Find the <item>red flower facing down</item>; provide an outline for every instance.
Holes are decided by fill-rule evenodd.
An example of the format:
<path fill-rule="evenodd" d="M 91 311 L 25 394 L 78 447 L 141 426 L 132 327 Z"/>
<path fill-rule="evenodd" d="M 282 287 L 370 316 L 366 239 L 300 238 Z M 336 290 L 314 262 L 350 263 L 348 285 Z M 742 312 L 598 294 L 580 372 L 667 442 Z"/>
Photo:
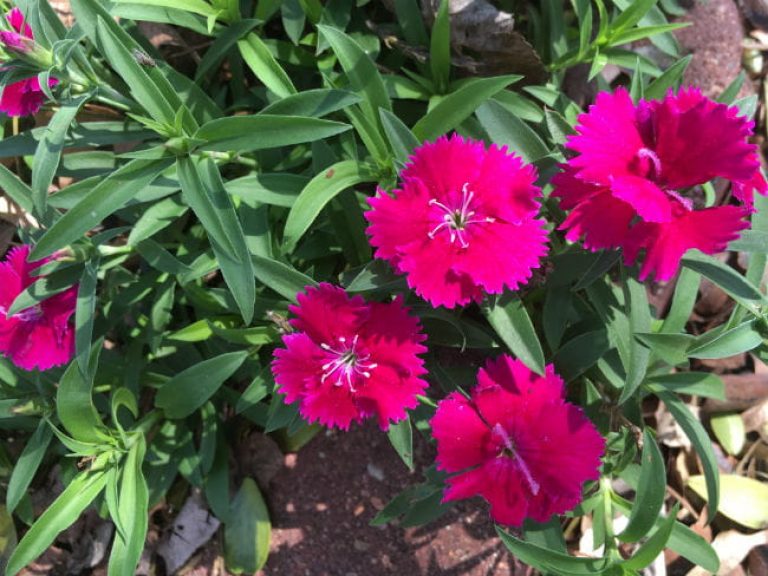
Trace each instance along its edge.
<path fill-rule="evenodd" d="M 456 391 L 440 402 L 431 423 L 433 435 L 437 442 L 437 469 L 456 474 L 448 478 L 448 488 L 442 500 L 450 501 L 482 496 L 490 503 L 490 514 L 494 521 L 505 525 L 520 526 L 527 517 L 539 522 L 572 509 L 580 502 L 583 482 L 599 478 L 600 461 L 605 449 L 605 441 L 580 408 L 564 400 L 564 384 L 551 365 L 547 366 L 544 378 L 533 373 L 520 361 L 505 355 L 488 362 L 478 375 L 478 385 L 472 389 L 470 399 Z"/>
<path fill-rule="evenodd" d="M 10 250 L 4 261 L 0 263 L 0 353 L 8 357 L 16 365 L 27 370 L 38 369 L 43 370 L 68 363 L 74 353 L 74 330 L 69 320 L 75 310 L 77 287 L 76 285 L 33 306 L 8 317 L 7 311 L 17 296 L 39 278 L 30 276 L 31 271 L 41 266 L 51 259 L 46 259 L 31 263 L 27 261 L 30 250 L 29 246 L 24 245 Z"/>
<path fill-rule="evenodd" d="M 0 111 L 12 117 L 25 116 L 35 114 L 41 107 L 45 101 L 45 95 L 41 88 L 37 77 L 31 77 L 2 87 L 2 92 L 0 96 Z M 12 29 L 0 31 L 0 43 L 8 49 L 23 52 L 31 49 L 35 45 L 32 41 L 33 35 L 31 28 L 25 23 L 23 14 L 18 8 L 14 8 L 5 16 Z M 58 84 L 58 79 L 50 78 L 48 82 L 50 88 Z"/>
<path fill-rule="evenodd" d="M 421 343 L 426 338 L 420 331 L 418 319 L 409 315 L 400 298 L 390 303 L 366 303 L 361 296 L 350 297 L 342 288 L 324 283 L 315 288 L 311 287 L 297 297 L 298 305 L 289 308 L 297 317 L 290 322 L 297 332 L 283 337 L 285 348 L 275 350 L 272 368 L 278 392 L 284 394 L 286 403 L 299 402 L 300 413 L 307 421 L 347 430 L 351 424 L 375 415 L 382 430 L 388 430 L 389 424 L 406 418 L 406 410 L 417 406 L 417 396 L 427 388 L 427 383 L 419 377 L 427 372 L 419 355 L 427 350 Z"/>
<path fill-rule="evenodd" d="M 367 230 L 378 257 L 389 261 L 398 273 L 406 273 L 408 285 L 434 306 L 454 307 L 481 300 L 485 293 L 499 294 L 506 288 L 513 290 L 526 283 L 547 252 L 545 221 L 537 218 L 540 190 L 535 186 L 536 172 L 533 166 L 523 164 L 520 158 L 507 152 L 506 147 L 490 146 L 455 135 L 424 144 L 414 151 L 401 175 L 402 187 L 393 191 L 392 197 L 381 189 L 369 202 L 372 208 L 365 215 L 370 224 Z"/>
<path fill-rule="evenodd" d="M 612 93 L 601 93 L 587 114 L 580 115 L 575 134 L 568 139 L 567 147 L 577 152 L 552 181 L 555 188 L 553 195 L 561 198 L 561 207 L 571 212 L 561 226 L 571 242 L 583 237 L 585 247 L 594 251 L 607 248 L 623 248 L 625 262 L 632 264 L 645 252 L 640 278 L 655 276 L 657 280 L 668 280 L 676 273 L 680 260 L 688 249 L 698 249 L 708 254 L 720 252 L 749 225 L 746 219 L 752 210 L 752 196 L 755 189 L 764 194 L 768 187 L 761 173 L 756 146 L 747 143 L 754 124 L 740 115 L 737 108 L 714 102 L 695 89 L 681 90 L 677 95 L 670 93 L 661 101 L 640 101 L 636 106 L 625 89 Z M 722 178 L 731 181 L 733 194 L 740 205 L 700 208 L 685 194 L 693 187 L 706 183 L 714 178 Z"/>

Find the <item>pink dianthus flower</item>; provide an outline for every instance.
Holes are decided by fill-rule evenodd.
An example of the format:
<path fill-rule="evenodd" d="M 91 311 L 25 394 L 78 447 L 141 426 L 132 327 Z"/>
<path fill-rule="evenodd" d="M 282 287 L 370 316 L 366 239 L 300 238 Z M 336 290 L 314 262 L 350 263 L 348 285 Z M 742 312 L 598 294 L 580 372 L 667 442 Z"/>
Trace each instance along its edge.
<path fill-rule="evenodd" d="M 17 117 L 35 114 L 42 106 L 46 98 L 37 77 L 31 77 L 3 86 L 0 96 L 0 111 L 10 116 Z M 5 16 L 12 29 L 0 31 L 0 41 L 4 46 L 13 50 L 23 52 L 30 49 L 30 44 L 34 45 L 32 41 L 33 35 L 31 28 L 26 24 L 22 13 L 18 8 L 14 8 Z M 51 88 L 59 83 L 56 78 L 49 78 L 48 83 Z"/>
<path fill-rule="evenodd" d="M 535 186 L 536 172 L 533 166 L 524 164 L 519 157 L 507 152 L 506 147 L 490 146 L 455 135 L 416 147 L 401 175 L 402 187 L 393 191 L 392 196 L 380 189 L 376 197 L 369 200 L 372 209 L 364 214 L 370 224 L 367 230 L 378 257 L 389 261 L 397 272 L 406 274 L 408 285 L 434 306 L 454 307 L 481 300 L 485 293 L 499 294 L 506 288 L 513 290 L 526 283 L 547 251 L 545 221 L 537 218 L 540 190 Z"/>
<path fill-rule="evenodd" d="M 753 190 L 766 194 L 768 185 L 761 173 L 756 146 L 747 143 L 755 123 L 740 115 L 738 109 L 708 99 L 697 89 L 682 90 L 659 101 L 641 101 L 635 105 L 626 90 L 619 88 L 613 93 L 601 93 L 587 112 L 579 117 L 575 135 L 569 138 L 566 146 L 577 153 L 552 180 L 555 189 L 553 195 L 561 198 L 561 207 L 571 212 L 559 229 L 566 230 L 566 238 L 573 241 L 583 236 L 585 247 L 594 251 L 609 248 L 623 248 L 625 262 L 632 265 L 645 250 L 640 279 L 653 276 L 658 280 L 668 280 L 673 277 L 685 252 L 690 249 L 698 249 L 707 254 L 719 253 L 749 225 L 746 219 L 752 211 Z M 687 191 L 714 178 L 728 179 L 738 204 L 698 209 L 694 200 L 686 196 Z"/>
<path fill-rule="evenodd" d="M 77 287 L 76 285 L 33 306 L 8 317 L 7 312 L 18 295 L 39 278 L 31 276 L 31 271 L 48 262 L 49 258 L 30 263 L 27 259 L 31 248 L 25 245 L 10 250 L 4 261 L 0 262 L 0 353 L 8 357 L 16 365 L 27 370 L 37 369 L 44 370 L 67 363 L 74 355 L 74 329 L 70 322 L 70 318 L 75 310 Z"/>
<path fill-rule="evenodd" d="M 478 385 L 472 389 L 470 399 L 456 391 L 440 402 L 431 423 L 433 435 L 437 442 L 437 469 L 456 474 L 448 478 L 448 486 L 443 501 L 460 500 L 480 495 L 490 503 L 490 514 L 494 521 L 505 525 L 520 526 L 527 517 L 541 523 L 572 509 L 581 501 L 583 482 L 598 479 L 601 459 L 605 449 L 604 439 L 580 408 L 564 400 L 564 383 L 549 364 L 543 377 L 532 372 L 520 361 L 505 355 L 487 362 L 478 375 Z"/>
<path fill-rule="evenodd" d="M 427 338 L 420 332 L 418 318 L 410 316 L 400 297 L 389 303 L 368 303 L 360 296 L 350 297 L 342 288 L 323 283 L 316 287 L 308 287 L 305 294 L 297 295 L 298 305 L 289 308 L 296 317 L 289 322 L 298 331 L 283 337 L 285 348 L 275 350 L 272 368 L 278 392 L 284 394 L 286 403 L 299 402 L 300 413 L 307 421 L 347 430 L 351 424 L 375 415 L 382 430 L 387 430 L 390 424 L 406 418 L 406 410 L 417 406 L 417 396 L 427 388 L 427 382 L 419 377 L 426 373 L 420 354 L 427 351 L 421 343 Z"/>

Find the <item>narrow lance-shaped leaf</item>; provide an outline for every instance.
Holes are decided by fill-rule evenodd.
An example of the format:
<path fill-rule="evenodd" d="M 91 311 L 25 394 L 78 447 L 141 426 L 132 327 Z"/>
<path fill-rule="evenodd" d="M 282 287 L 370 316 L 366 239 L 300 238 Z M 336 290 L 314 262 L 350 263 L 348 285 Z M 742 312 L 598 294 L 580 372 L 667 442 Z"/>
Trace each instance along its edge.
<path fill-rule="evenodd" d="M 663 506 L 666 490 L 666 471 L 664 465 L 664 461 L 653 434 L 646 427 L 643 437 L 643 448 L 641 459 L 640 479 L 638 483 L 634 505 L 630 517 L 628 525 L 619 536 L 622 541 L 633 542 L 638 540 L 648 533 L 655 523 Z"/>
<path fill-rule="evenodd" d="M 519 80 L 521 76 L 510 75 L 498 77 L 473 79 L 466 82 L 459 88 L 446 96 L 413 126 L 412 130 L 415 136 L 421 140 L 432 140 L 456 128 L 476 110 L 484 102 L 509 85 Z"/>
<path fill-rule="evenodd" d="M 64 103 L 51 119 L 44 134 L 39 143 L 34 156 L 32 178 L 32 188 L 35 211 L 39 218 L 45 215 L 47 200 L 49 189 L 58 168 L 65 141 L 65 135 L 80 109 L 88 97 L 81 97 L 74 100 Z"/>
<path fill-rule="evenodd" d="M 376 181 L 376 174 L 364 164 L 353 160 L 346 160 L 337 163 L 324 170 L 310 181 L 296 200 L 287 218 L 284 235 L 284 243 L 285 251 L 290 253 L 318 216 L 322 210 L 337 194 L 350 187 L 363 182 Z"/>
<path fill-rule="evenodd" d="M 87 195 L 62 217 L 43 235 L 34 248 L 30 256 L 31 261 L 43 258 L 64 247 L 83 236 L 87 232 L 100 223 L 108 216 L 121 208 L 134 196 L 148 185 L 173 163 L 173 159 L 162 159 L 160 160 L 133 160 L 112 173 L 93 188 Z"/>
<path fill-rule="evenodd" d="M 21 540 L 8 561 L 5 572 L 6 576 L 14 576 L 33 561 L 47 549 L 59 533 L 68 527 L 77 520 L 85 509 L 98 495 L 104 487 L 106 480 L 106 474 L 102 471 L 93 472 L 85 471 L 77 475 L 74 479 L 50 506 L 44 511 Z"/>
<path fill-rule="evenodd" d="M 503 297 L 498 299 L 495 303 L 484 309 L 484 313 L 493 328 L 510 351 L 527 365 L 531 369 L 539 374 L 544 374 L 545 368 L 545 362 L 543 352 L 527 310 L 519 298 Z"/>
<path fill-rule="evenodd" d="M 362 107 L 371 122 L 378 126 L 379 118 L 379 109 L 391 110 L 392 108 L 386 88 L 374 62 L 353 39 L 339 29 L 324 25 L 318 25 L 318 29 L 328 42 L 336 55 L 349 80 L 351 87 L 360 93 L 364 100 Z"/>
<path fill-rule="evenodd" d="M 155 402 L 158 407 L 163 409 L 167 417 L 175 419 L 186 417 L 202 406 L 239 367 L 244 361 L 247 355 L 247 351 L 239 351 L 220 355 L 198 363 L 178 374 L 162 386 L 156 396 Z"/>
<path fill-rule="evenodd" d="M 238 48 L 243 59 L 259 80 L 270 90 L 282 98 L 297 92 L 289 76 L 272 55 L 269 49 L 255 33 L 251 32 L 247 37 L 237 42 Z"/>
<path fill-rule="evenodd" d="M 27 491 L 38 469 L 53 436 L 53 432 L 46 420 L 41 419 L 37 428 L 27 442 L 13 469 L 8 484 L 6 496 L 6 505 L 8 513 L 12 514 Z"/>
<path fill-rule="evenodd" d="M 187 156 L 178 160 L 178 172 L 184 198 L 200 220 L 208 235 L 225 280 L 237 303 L 246 324 L 252 320 L 255 298 L 255 282 L 247 244 L 241 226 L 230 197 L 225 190 L 216 166 L 210 159 L 197 165 Z"/>

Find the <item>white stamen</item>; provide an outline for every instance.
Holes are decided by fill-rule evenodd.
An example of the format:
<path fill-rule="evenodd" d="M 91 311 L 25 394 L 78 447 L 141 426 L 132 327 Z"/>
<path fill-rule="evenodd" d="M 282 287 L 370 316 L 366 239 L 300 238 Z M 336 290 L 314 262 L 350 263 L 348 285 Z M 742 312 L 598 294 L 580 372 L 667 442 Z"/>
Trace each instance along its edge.
<path fill-rule="evenodd" d="M 351 393 L 356 391 L 352 377 L 359 376 L 367 379 L 371 377 L 371 371 L 377 367 L 377 363 L 369 362 L 370 354 L 361 354 L 357 349 L 359 336 L 355 334 L 349 346 L 345 337 L 338 337 L 340 346 L 336 349 L 325 343 L 320 344 L 322 349 L 334 355 L 336 357 L 321 366 L 323 373 L 321 377 L 321 383 L 335 374 L 336 379 L 334 386 L 342 386 L 346 384 Z"/>
<path fill-rule="evenodd" d="M 449 239 L 452 244 L 457 238 L 462 248 L 466 248 L 470 245 L 465 237 L 466 229 L 469 224 L 482 223 L 491 223 L 495 222 L 495 218 L 491 217 L 479 218 L 473 218 L 477 212 L 468 209 L 474 197 L 474 192 L 468 189 L 469 183 L 465 183 L 462 187 L 462 202 L 461 207 L 457 209 L 453 209 L 434 198 L 429 201 L 428 205 L 437 207 L 445 212 L 440 223 L 428 232 L 428 237 L 432 240 L 441 229 L 448 227 Z"/>

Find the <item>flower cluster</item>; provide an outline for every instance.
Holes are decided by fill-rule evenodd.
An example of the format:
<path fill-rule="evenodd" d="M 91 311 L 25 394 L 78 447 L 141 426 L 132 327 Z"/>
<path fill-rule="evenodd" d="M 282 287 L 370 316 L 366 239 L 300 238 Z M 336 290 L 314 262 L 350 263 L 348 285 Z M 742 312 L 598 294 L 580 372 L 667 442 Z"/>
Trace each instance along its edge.
<path fill-rule="evenodd" d="M 0 111 L 10 116 L 17 117 L 35 114 L 41 107 L 45 101 L 45 95 L 36 76 L 3 85 L 0 97 Z M 5 16 L 11 30 L 0 30 L 0 43 L 7 51 L 22 53 L 34 50 L 33 33 L 31 29 L 24 19 L 22 12 L 18 8 L 14 8 Z M 51 88 L 59 83 L 56 78 L 49 78 L 48 83 Z"/>
<path fill-rule="evenodd" d="M 627 91 L 602 94 L 581 118 L 566 147 L 576 152 L 553 180 L 554 194 L 569 213 L 561 227 L 570 241 L 583 238 L 586 249 L 623 248 L 625 262 L 632 264 L 645 252 L 640 277 L 672 278 L 685 251 L 695 247 L 707 253 L 720 251 L 746 227 L 754 191 L 767 192 L 755 148 L 746 141 L 753 127 L 737 110 L 704 98 L 698 90 L 684 90 L 658 101 L 633 103 Z M 368 234 L 377 257 L 389 261 L 396 272 L 406 275 L 408 285 L 431 305 L 452 308 L 524 286 L 547 253 L 546 221 L 538 217 L 540 192 L 535 169 L 502 147 L 475 142 L 454 134 L 416 148 L 401 175 L 401 185 L 390 194 L 380 189 L 370 201 Z M 440 402 L 430 425 L 437 444 L 437 468 L 449 473 L 445 502 L 480 495 L 490 503 L 493 520 L 518 527 L 527 517 L 540 522 L 572 509 L 580 500 L 583 483 L 598 479 L 605 441 L 580 408 L 564 400 L 564 384 L 550 364 L 541 377 L 517 360 L 504 356 L 487 363 L 469 397 L 455 391 Z M 405 417 L 425 388 L 423 362 L 417 355 L 426 351 L 418 323 L 398 299 L 390 304 L 367 303 L 325 283 L 299 296 L 292 323 L 298 332 L 284 337 L 285 349 L 277 349 L 272 367 L 279 390 L 289 403 L 298 401 L 305 419 L 345 429 L 374 413 L 383 429 Z M 697 187 L 717 177 L 729 180 L 737 205 L 702 208 L 696 198 Z"/>
<path fill-rule="evenodd" d="M 0 263 L 0 353 L 8 357 L 18 366 L 27 370 L 37 369 L 44 370 L 69 362 L 74 352 L 74 330 L 69 320 L 74 312 L 77 295 L 77 286 L 72 287 L 14 315 L 7 317 L 7 312 L 18 295 L 38 278 L 31 276 L 31 272 L 46 263 L 49 258 L 31 263 L 27 261 L 31 249 L 25 245 L 10 250 L 4 261 Z"/>
<path fill-rule="evenodd" d="M 571 212 L 561 226 L 570 241 L 584 237 L 584 245 L 591 250 L 621 247 L 627 264 L 633 263 L 645 252 L 639 279 L 655 276 L 656 280 L 668 280 L 673 277 L 685 252 L 694 248 L 710 254 L 722 251 L 748 224 L 754 189 L 764 194 L 768 187 L 761 173 L 756 147 L 747 142 L 754 123 L 739 114 L 738 109 L 711 101 L 695 89 L 682 90 L 677 94 L 669 93 L 662 101 L 643 101 L 635 105 L 625 89 L 612 93 L 601 93 L 587 113 L 580 116 L 575 135 L 568 138 L 567 147 L 577 153 L 553 180 L 554 196 L 561 198 L 561 207 Z M 696 199 L 696 187 L 715 178 L 729 179 L 737 205 L 700 208 Z"/>
<path fill-rule="evenodd" d="M 437 468 L 455 474 L 449 478 L 445 502 L 480 495 L 491 504 L 491 517 L 498 523 L 519 526 L 526 517 L 544 523 L 553 515 L 571 510 L 581 499 L 582 483 L 598 479 L 600 463 L 605 447 L 605 441 L 580 408 L 564 401 L 564 383 L 549 364 L 543 377 L 534 374 L 521 362 L 505 355 L 490 361 L 479 372 L 477 385 L 472 389 L 470 399 L 455 391 L 441 402 L 431 422 L 433 435 L 437 442 Z"/>

